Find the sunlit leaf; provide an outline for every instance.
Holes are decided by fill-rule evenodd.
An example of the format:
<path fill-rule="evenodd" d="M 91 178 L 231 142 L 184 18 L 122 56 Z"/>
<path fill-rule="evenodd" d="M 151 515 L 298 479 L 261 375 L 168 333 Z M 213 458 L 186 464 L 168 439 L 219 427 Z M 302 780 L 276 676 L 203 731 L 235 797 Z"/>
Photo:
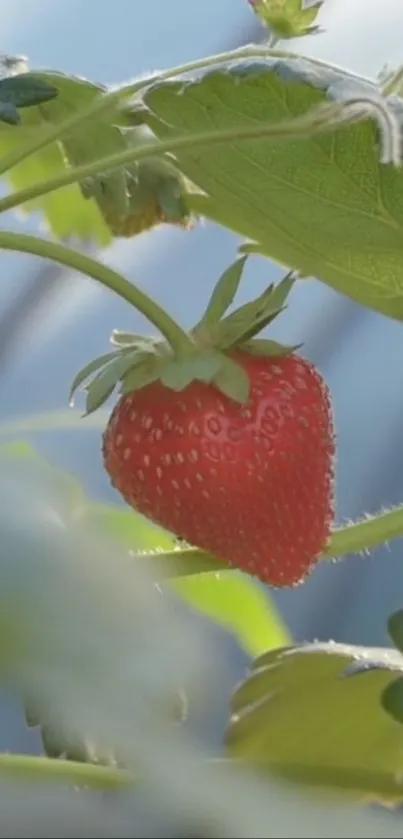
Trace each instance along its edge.
<path fill-rule="evenodd" d="M 283 645 L 290 640 L 288 629 L 280 617 L 273 603 L 262 587 L 246 575 L 232 571 L 211 573 L 177 579 L 171 584 L 176 592 L 180 594 L 188 604 L 222 626 L 236 637 L 239 644 L 249 655 L 254 656 L 266 649 Z"/>
<path fill-rule="evenodd" d="M 374 109 L 370 119 L 343 125 L 332 132 L 307 139 L 271 139 L 241 140 L 177 151 L 177 157 L 184 174 L 206 194 L 190 194 L 188 200 L 190 208 L 256 242 L 261 253 L 307 276 L 315 276 L 360 303 L 396 318 L 403 319 L 403 173 L 401 168 L 383 165 L 380 161 L 380 141 L 387 137 L 387 129 L 374 123 Z M 379 102 L 379 88 L 370 80 L 354 76 L 335 67 L 304 58 L 271 56 L 260 62 L 238 61 L 226 70 L 215 70 L 194 81 L 155 84 L 144 97 L 152 113 L 152 127 L 160 138 L 179 134 L 257 125 L 263 121 L 276 123 L 306 114 L 318 105 L 359 97 Z M 403 104 L 398 97 L 388 100 L 395 135 L 402 120 Z"/>
<path fill-rule="evenodd" d="M 381 704 L 381 693 L 403 670 L 403 658 L 399 652 L 382 648 L 375 649 L 332 643 L 316 643 L 270 651 L 255 662 L 250 676 L 236 689 L 232 702 L 232 715 L 226 734 L 227 749 L 229 754 L 267 767 L 287 777 L 304 783 L 346 790 L 355 795 L 369 794 L 377 798 L 403 799 L 401 780 L 403 745 L 403 729 L 385 711 Z"/>

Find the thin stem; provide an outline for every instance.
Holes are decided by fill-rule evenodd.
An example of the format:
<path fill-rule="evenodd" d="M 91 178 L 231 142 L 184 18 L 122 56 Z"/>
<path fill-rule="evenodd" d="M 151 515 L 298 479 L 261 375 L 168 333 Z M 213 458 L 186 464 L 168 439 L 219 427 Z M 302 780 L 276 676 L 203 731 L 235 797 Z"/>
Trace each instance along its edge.
<path fill-rule="evenodd" d="M 399 67 L 386 81 L 382 88 L 382 94 L 386 97 L 398 92 L 403 80 L 403 67 Z"/>
<path fill-rule="evenodd" d="M 403 505 L 391 510 L 360 521 L 354 522 L 338 528 L 333 533 L 329 544 L 323 558 L 334 558 L 364 552 L 395 539 L 403 537 Z"/>
<path fill-rule="evenodd" d="M 167 313 L 149 296 L 114 270 L 84 254 L 57 243 L 23 234 L 0 230 L 0 249 L 16 251 L 27 253 L 53 261 L 91 277 L 129 303 L 139 311 L 157 328 L 170 344 L 175 352 L 180 354 L 193 346 L 192 341 L 171 316 Z"/>
<path fill-rule="evenodd" d="M 99 790 L 107 790 L 116 789 L 128 784 L 133 780 L 128 773 L 113 767 L 42 757 L 17 754 L 8 754 L 0 753 L 0 775 L 13 779 L 46 782 L 53 781 L 63 784 L 76 787 L 84 787 Z"/>
<path fill-rule="evenodd" d="M 88 119 L 95 117 L 117 106 L 154 83 L 159 83 L 191 72 L 221 64 L 240 58 L 252 57 L 259 58 L 276 57 L 301 58 L 297 54 L 280 50 L 274 50 L 267 47 L 249 45 L 237 49 L 226 51 L 209 57 L 195 60 L 161 72 L 152 74 L 137 81 L 100 95 L 96 97 L 90 106 L 86 106 L 75 111 L 63 121 L 54 126 L 44 128 L 43 132 L 39 132 L 34 140 L 19 145 L 11 152 L 0 160 L 0 176 L 29 156 L 56 141 Z M 325 66 L 325 62 L 310 58 L 310 62 L 319 66 Z"/>
<path fill-rule="evenodd" d="M 165 141 L 148 142 L 68 170 L 56 177 L 36 184 L 0 199 L 0 213 L 14 208 L 61 188 L 89 177 L 115 169 L 129 163 L 150 157 L 206 145 L 220 144 L 248 139 L 306 137 L 321 132 L 334 130 L 335 126 L 328 116 L 336 116 L 343 107 L 339 105 L 330 105 L 316 109 L 317 117 L 312 113 L 277 124 L 267 120 L 257 125 L 210 130 L 198 133 L 181 135 Z"/>
<path fill-rule="evenodd" d="M 136 553 L 136 563 L 143 563 L 145 571 L 150 570 L 157 576 L 160 574 L 164 579 L 168 579 L 185 576 L 191 576 L 204 573 L 213 572 L 226 571 L 230 570 L 228 564 L 216 558 L 214 555 L 196 548 L 186 548 L 169 551 L 147 552 L 148 551 L 141 552 L 139 556 Z"/>
<path fill-rule="evenodd" d="M 397 538 L 403 538 L 403 505 L 390 511 L 360 521 L 336 528 L 333 532 L 329 543 L 323 554 L 323 560 L 330 560 L 348 555 L 364 552 Z M 148 554 L 143 560 L 152 563 L 153 570 L 161 570 L 165 577 L 188 576 L 209 572 L 218 572 L 229 569 L 229 565 L 218 559 L 212 554 L 193 548 Z"/>

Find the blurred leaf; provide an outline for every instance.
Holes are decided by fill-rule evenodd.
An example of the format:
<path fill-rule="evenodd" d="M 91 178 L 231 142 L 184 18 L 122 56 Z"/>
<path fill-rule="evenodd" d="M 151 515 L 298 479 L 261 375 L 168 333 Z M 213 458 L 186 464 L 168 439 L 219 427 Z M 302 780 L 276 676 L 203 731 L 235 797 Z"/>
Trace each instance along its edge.
<path fill-rule="evenodd" d="M 119 544 L 133 551 L 159 548 L 163 550 L 172 550 L 175 546 L 175 537 L 152 522 L 129 508 L 123 508 L 94 503 L 89 505 L 86 514 L 88 521 L 96 527 L 98 531 L 107 533 L 115 538 Z"/>
<path fill-rule="evenodd" d="M 67 408 L 29 415 L 26 417 L 17 417 L 13 419 L 4 421 L 0 423 L 0 439 L 3 437 L 13 437 L 25 434 L 41 432 L 78 430 L 76 431 L 100 430 L 104 428 L 110 416 L 110 409 L 99 409 L 96 413 L 84 418 L 81 412 L 77 410 Z"/>
<path fill-rule="evenodd" d="M 234 634 L 241 646 L 251 655 L 256 655 L 263 650 L 286 643 L 289 639 L 289 633 L 268 595 L 262 587 L 247 576 L 233 571 L 218 573 L 209 573 L 181 577 L 169 582 L 174 591 L 181 596 L 186 603 Z M 93 504 L 88 507 L 87 516 L 100 532 L 104 531 L 114 536 L 119 543 L 133 551 L 162 550 L 174 550 L 176 543 L 175 537 L 132 510 Z"/>
<path fill-rule="evenodd" d="M 176 154 L 179 168 L 206 195 L 193 193 L 187 197 L 191 209 L 257 243 L 262 254 L 307 276 L 314 276 L 356 301 L 392 317 L 403 319 L 403 173 L 400 167 L 381 165 L 379 143 L 389 137 L 391 130 L 375 124 L 373 110 L 370 119 L 343 125 L 333 132 L 306 139 L 252 139 L 180 150 Z M 238 61 L 225 70 L 209 71 L 195 81 L 156 83 L 145 95 L 144 100 L 151 112 L 149 122 L 158 137 L 167 138 L 179 134 L 257 125 L 265 121 L 279 122 L 303 115 L 323 104 L 345 101 L 354 97 L 377 100 L 379 88 L 368 79 L 357 77 L 330 65 L 292 56 L 281 58 L 274 56 L 259 62 Z M 397 96 L 387 101 L 397 127 L 402 123 L 403 103 Z"/>
<path fill-rule="evenodd" d="M 287 630 L 263 588 L 246 576 L 233 571 L 218 573 L 209 573 L 178 578 L 168 583 L 188 604 L 233 633 L 242 647 L 251 655 L 255 655 L 265 649 L 285 643 L 289 638 Z M 43 476 L 53 499 L 62 491 L 62 499 L 68 498 L 73 515 L 80 514 L 80 520 L 97 533 L 113 539 L 118 545 L 135 552 L 155 551 L 158 559 L 158 551 L 173 551 L 177 544 L 174 536 L 129 508 L 123 508 L 88 502 L 75 479 L 50 466 L 29 444 L 18 442 L 0 446 L 0 460 L 7 457 L 14 469 L 16 459 L 23 458 L 25 470 L 29 461 L 33 463 L 38 476 Z"/>
<path fill-rule="evenodd" d="M 242 648 L 250 655 L 255 656 L 264 650 L 282 645 L 290 640 L 289 632 L 264 588 L 247 576 L 234 571 L 201 574 L 193 577 L 183 577 L 170 583 L 174 590 L 191 606 L 233 634 Z"/>
<path fill-rule="evenodd" d="M 229 755 L 264 765 L 292 780 L 319 786 L 343 789 L 355 795 L 369 794 L 377 798 L 403 799 L 401 776 L 403 765 L 403 731 L 381 707 L 381 693 L 403 669 L 403 657 L 395 650 L 351 646 L 330 642 L 308 644 L 271 651 L 255 660 L 251 674 L 236 690 L 231 705 L 232 715 L 226 734 L 226 747 Z"/>
<path fill-rule="evenodd" d="M 398 723 L 403 724 L 403 677 L 399 677 L 387 685 L 383 690 L 381 699 L 383 708 Z"/>
<path fill-rule="evenodd" d="M 69 515 L 75 515 L 82 509 L 85 502 L 85 496 L 79 483 L 73 476 L 58 469 L 46 461 L 32 445 L 24 441 L 18 441 L 11 443 L 0 444 L 0 469 L 9 468 L 16 472 L 22 464 L 25 475 L 31 474 L 41 485 L 43 491 L 47 491 L 52 499 L 53 503 Z"/>

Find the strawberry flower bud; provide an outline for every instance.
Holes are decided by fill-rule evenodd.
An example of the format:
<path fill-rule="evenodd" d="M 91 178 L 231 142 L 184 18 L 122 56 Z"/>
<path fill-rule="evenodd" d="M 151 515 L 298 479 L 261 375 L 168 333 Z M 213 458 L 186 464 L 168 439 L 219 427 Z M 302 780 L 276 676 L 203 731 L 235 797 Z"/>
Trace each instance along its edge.
<path fill-rule="evenodd" d="M 314 23 L 318 13 L 323 4 L 324 0 L 317 0 L 307 7 L 306 0 L 248 0 L 249 4 L 262 23 L 270 29 L 277 40 L 282 40 L 317 33 L 321 31 Z"/>

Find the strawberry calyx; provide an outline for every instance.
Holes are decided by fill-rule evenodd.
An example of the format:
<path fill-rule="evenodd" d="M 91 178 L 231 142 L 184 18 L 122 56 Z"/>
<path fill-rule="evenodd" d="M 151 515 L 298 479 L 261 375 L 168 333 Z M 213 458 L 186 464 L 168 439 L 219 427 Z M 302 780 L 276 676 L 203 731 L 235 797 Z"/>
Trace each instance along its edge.
<path fill-rule="evenodd" d="M 255 299 L 226 314 L 236 295 L 248 255 L 242 255 L 223 273 L 214 289 L 202 318 L 187 334 L 189 338 L 188 346 L 179 353 L 164 337 L 142 335 L 114 330 L 109 340 L 115 349 L 91 361 L 76 375 L 70 390 L 70 405 L 78 388 L 84 387 L 86 392 L 85 416 L 100 408 L 117 387 L 121 396 L 140 389 L 158 380 L 167 388 L 178 392 L 184 390 L 194 380 L 213 385 L 224 394 L 237 402 L 246 403 L 249 398 L 249 377 L 237 358 L 237 351 L 262 356 L 279 356 L 293 352 L 301 346 L 286 346 L 275 341 L 255 337 L 284 310 L 287 298 L 297 277 L 292 271 L 276 285 L 271 285 Z"/>

